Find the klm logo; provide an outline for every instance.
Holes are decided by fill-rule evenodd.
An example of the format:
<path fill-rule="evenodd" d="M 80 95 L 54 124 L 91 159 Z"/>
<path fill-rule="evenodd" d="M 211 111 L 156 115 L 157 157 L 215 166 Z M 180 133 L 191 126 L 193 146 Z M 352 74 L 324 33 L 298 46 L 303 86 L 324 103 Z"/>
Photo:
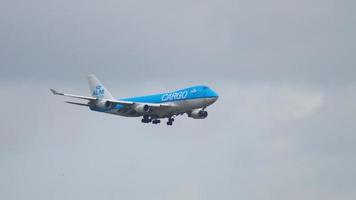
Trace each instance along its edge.
<path fill-rule="evenodd" d="M 190 93 L 196 93 L 197 91 L 194 87 L 191 91 L 190 89 Z"/>
<path fill-rule="evenodd" d="M 103 97 L 105 92 L 103 87 L 101 85 L 97 85 L 95 88 L 95 89 L 92 94 L 92 96 L 96 97 L 97 98 Z"/>

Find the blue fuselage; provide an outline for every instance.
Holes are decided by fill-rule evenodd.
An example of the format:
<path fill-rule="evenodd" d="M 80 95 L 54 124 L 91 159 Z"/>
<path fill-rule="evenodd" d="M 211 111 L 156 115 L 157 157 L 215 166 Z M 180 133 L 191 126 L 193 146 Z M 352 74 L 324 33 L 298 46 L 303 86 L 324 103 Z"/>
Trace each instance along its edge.
<path fill-rule="evenodd" d="M 165 109 L 157 109 L 149 113 L 149 115 L 155 116 L 158 118 L 186 113 L 188 113 L 196 109 L 203 108 L 203 109 L 215 102 L 219 95 L 207 86 L 195 86 L 171 92 L 152 95 L 119 99 L 118 100 L 133 102 L 139 104 L 167 104 L 171 105 L 171 108 Z M 92 110 L 102 112 L 125 116 L 130 117 L 136 117 L 141 116 L 144 114 L 135 111 L 134 107 L 131 109 L 120 104 L 116 104 L 114 108 L 91 108 Z"/>
<path fill-rule="evenodd" d="M 208 87 L 206 86 L 193 86 L 195 87 L 191 87 L 179 90 L 172 92 L 158 94 L 145 96 L 120 99 L 121 100 L 136 102 L 145 103 L 162 103 L 179 101 L 184 100 L 200 99 L 205 98 L 217 98 L 218 94 Z"/>

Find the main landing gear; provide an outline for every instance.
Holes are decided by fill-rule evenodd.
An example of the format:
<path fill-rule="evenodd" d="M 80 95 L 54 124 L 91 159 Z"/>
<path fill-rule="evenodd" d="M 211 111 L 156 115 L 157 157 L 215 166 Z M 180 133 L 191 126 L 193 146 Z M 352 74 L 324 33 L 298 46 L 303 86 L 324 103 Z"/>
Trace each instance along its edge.
<path fill-rule="evenodd" d="M 159 124 L 161 121 L 157 119 L 155 119 L 151 122 L 154 124 Z"/>
<path fill-rule="evenodd" d="M 151 118 L 148 116 L 143 116 L 143 119 L 140 121 L 143 123 L 148 123 L 152 122 L 152 118 Z"/>
<path fill-rule="evenodd" d="M 161 121 L 158 119 L 153 119 L 152 117 L 148 116 L 144 116 L 142 120 L 140 121 L 143 123 L 151 123 L 152 122 L 154 124 L 159 124 Z"/>
<path fill-rule="evenodd" d="M 162 121 L 161 120 L 154 118 L 153 118 L 149 116 L 143 116 L 143 119 L 140 121 L 143 123 L 151 123 L 152 121 L 152 124 L 158 124 Z M 174 118 L 170 117 L 169 116 L 167 124 L 168 126 L 172 126 L 174 121 Z"/>

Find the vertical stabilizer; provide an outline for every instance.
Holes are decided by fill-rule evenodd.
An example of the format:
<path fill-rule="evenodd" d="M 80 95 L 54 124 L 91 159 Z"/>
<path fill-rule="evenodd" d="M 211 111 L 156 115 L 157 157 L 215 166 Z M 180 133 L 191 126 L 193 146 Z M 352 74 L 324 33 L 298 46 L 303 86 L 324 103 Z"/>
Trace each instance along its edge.
<path fill-rule="evenodd" d="M 114 99 L 114 98 L 111 94 L 104 86 L 96 77 L 96 76 L 92 74 L 88 76 L 88 80 L 90 91 L 92 96 L 98 99 Z"/>

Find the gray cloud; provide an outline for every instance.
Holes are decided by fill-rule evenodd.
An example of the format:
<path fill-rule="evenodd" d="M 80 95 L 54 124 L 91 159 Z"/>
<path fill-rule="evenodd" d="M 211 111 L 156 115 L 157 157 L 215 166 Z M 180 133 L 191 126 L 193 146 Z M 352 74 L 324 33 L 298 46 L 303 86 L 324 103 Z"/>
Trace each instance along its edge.
<path fill-rule="evenodd" d="M 17 110 L 26 111 L 20 115 L 9 106 L 2 109 L 6 114 L 5 126 L 1 126 L 1 185 L 3 198 L 10 199 L 38 198 L 43 199 L 51 198 L 58 199 L 65 198 L 94 199 L 98 198 L 163 199 L 175 199 L 183 197 L 190 199 L 242 198 L 257 199 L 263 198 L 283 199 L 287 197 L 294 199 L 333 199 L 337 197 L 343 199 L 353 199 L 355 189 L 353 185 L 355 160 L 353 146 L 355 139 L 353 132 L 355 112 L 353 88 L 347 88 L 335 90 L 313 90 L 303 87 L 282 86 L 263 83 L 250 84 L 231 82 L 224 82 L 221 88 L 217 88 L 221 96 L 220 101 L 209 109 L 211 114 L 207 120 L 193 120 L 180 117 L 173 128 L 164 126 L 149 126 L 142 124 L 137 120 L 101 114 L 64 104 L 59 100 L 48 93 L 46 86 L 37 84 L 2 86 L 1 91 L 7 93 L 7 87 L 11 92 L 11 98 L 3 100 L 6 105 L 17 105 Z M 116 84 L 115 88 L 123 93 L 130 93 L 130 89 Z M 132 90 L 145 91 L 145 85 L 136 85 Z M 36 88 L 40 93 L 41 101 L 38 100 L 38 93 L 34 93 L 26 88 Z M 23 105 L 21 99 L 25 95 L 28 99 L 27 103 Z"/>
<path fill-rule="evenodd" d="M 18 78 L 45 78 L 49 79 L 67 77 L 73 79 L 92 72 L 110 74 L 110 78 L 139 79 L 144 82 L 153 78 L 160 78 L 163 70 L 166 77 L 173 78 L 178 74 L 186 79 L 193 79 L 200 75 L 202 79 L 224 78 L 246 80 L 289 81 L 329 84 L 353 82 L 355 70 L 353 70 L 354 54 L 355 17 L 351 8 L 355 5 L 352 1 L 245 1 L 184 1 L 174 2 L 158 1 L 150 2 L 128 1 L 104 1 L 99 3 L 95 1 L 14 1 L 3 3 L 2 32 L 2 74 L 10 74 Z"/>

